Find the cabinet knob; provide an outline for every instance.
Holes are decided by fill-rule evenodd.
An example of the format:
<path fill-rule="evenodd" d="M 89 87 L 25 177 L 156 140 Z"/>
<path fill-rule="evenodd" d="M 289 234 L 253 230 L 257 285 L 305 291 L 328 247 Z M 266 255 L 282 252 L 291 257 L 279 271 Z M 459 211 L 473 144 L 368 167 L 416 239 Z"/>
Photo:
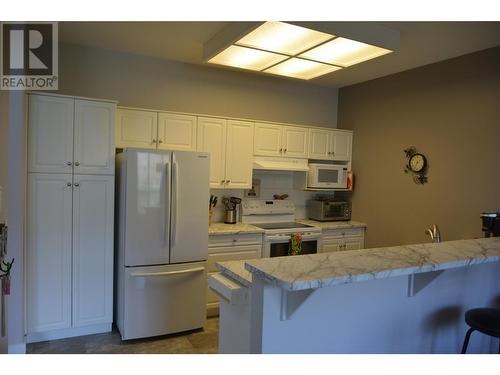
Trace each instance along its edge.
<path fill-rule="evenodd" d="M 75 187 L 79 187 L 80 186 L 79 183 L 74 183 L 74 184 Z"/>
<path fill-rule="evenodd" d="M 284 151 L 283 150 L 281 147 L 279 150 L 280 153 Z"/>
<path fill-rule="evenodd" d="M 75 166 L 79 166 L 81 164 L 79 162 L 75 162 Z"/>
<path fill-rule="evenodd" d="M 225 182 L 225 180 L 221 180 L 221 184 L 224 184 Z"/>
<path fill-rule="evenodd" d="M 287 151 L 286 147 L 284 150 L 284 153 L 288 152 Z"/>
<path fill-rule="evenodd" d="M 153 139 L 151 143 L 154 144 L 152 143 L 156 143 L 156 139 Z"/>
<path fill-rule="evenodd" d="M 159 140 L 158 143 L 160 143 L 160 144 L 164 142 L 161 140 Z"/>
<path fill-rule="evenodd" d="M 230 180 L 226 180 L 226 183 L 230 183 L 231 181 Z"/>
<path fill-rule="evenodd" d="M 71 166 L 72 164 L 72 162 L 71 161 L 67 161 L 66 164 L 67 166 Z"/>
<path fill-rule="evenodd" d="M 71 188 L 72 184 L 71 182 L 67 182 L 67 184 L 66 184 L 69 188 L 70 186 Z"/>

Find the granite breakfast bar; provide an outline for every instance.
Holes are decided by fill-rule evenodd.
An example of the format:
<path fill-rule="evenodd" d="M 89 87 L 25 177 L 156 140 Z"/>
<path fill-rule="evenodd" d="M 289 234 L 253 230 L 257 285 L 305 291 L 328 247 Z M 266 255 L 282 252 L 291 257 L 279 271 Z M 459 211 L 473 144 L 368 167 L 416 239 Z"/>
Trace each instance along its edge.
<path fill-rule="evenodd" d="M 500 305 L 500 237 L 370 249 L 235 262 L 222 262 L 217 266 L 236 298 L 221 297 L 220 322 L 220 352 L 257 353 L 458 353 L 466 330 L 463 315 L 468 308 Z M 471 339 L 469 351 L 479 353 L 495 353 L 499 345 L 495 339 L 476 333 Z"/>

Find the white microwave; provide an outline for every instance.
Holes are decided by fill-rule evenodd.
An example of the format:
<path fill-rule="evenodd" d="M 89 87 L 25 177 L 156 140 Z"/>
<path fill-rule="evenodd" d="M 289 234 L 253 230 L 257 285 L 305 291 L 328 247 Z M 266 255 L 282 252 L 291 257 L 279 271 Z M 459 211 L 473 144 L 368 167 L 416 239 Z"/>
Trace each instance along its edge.
<path fill-rule="evenodd" d="M 346 167 L 341 165 L 326 164 L 314 163 L 309 164 L 308 181 L 307 186 L 310 188 L 341 189 L 346 189 L 347 185 L 348 171 Z"/>

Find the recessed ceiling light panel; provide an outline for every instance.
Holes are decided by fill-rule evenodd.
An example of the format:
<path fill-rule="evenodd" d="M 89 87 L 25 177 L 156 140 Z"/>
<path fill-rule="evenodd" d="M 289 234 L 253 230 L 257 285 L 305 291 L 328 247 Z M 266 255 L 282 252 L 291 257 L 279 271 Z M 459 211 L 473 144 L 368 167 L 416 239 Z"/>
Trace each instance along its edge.
<path fill-rule="evenodd" d="M 340 69 L 340 67 L 315 62 L 298 58 L 292 58 L 263 71 L 263 72 L 291 77 L 308 80 Z"/>
<path fill-rule="evenodd" d="M 289 57 L 269 52 L 233 45 L 227 48 L 212 58 L 207 62 L 211 63 L 259 71 L 288 58 Z"/>
<path fill-rule="evenodd" d="M 291 55 L 295 55 L 326 41 L 334 37 L 333 35 L 281 22 L 266 22 L 236 42 L 239 45 L 280 53 Z"/>
<path fill-rule="evenodd" d="M 300 55 L 302 57 L 327 63 L 339 65 L 345 67 L 360 63 L 367 60 L 392 52 L 391 50 L 386 49 L 348 39 L 339 37 L 310 50 Z"/>

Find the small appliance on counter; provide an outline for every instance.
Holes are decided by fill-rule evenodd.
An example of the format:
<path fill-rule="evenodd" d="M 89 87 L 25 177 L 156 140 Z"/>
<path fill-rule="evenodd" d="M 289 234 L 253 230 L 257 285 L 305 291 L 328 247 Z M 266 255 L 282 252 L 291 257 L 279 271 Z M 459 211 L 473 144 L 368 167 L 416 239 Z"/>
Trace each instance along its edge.
<path fill-rule="evenodd" d="M 241 207 L 241 199 L 236 197 L 232 197 L 228 198 L 224 197 L 223 199 L 224 207 L 225 205 L 224 223 L 229 224 L 236 224 L 239 220 L 240 213 Z"/>
<path fill-rule="evenodd" d="M 486 212 L 481 214 L 480 216 L 482 220 L 482 229 L 484 233 L 484 237 L 493 237 L 500 236 L 500 212 Z"/>
<path fill-rule="evenodd" d="M 343 200 L 337 200 L 331 197 L 318 196 L 315 199 L 307 201 L 307 214 L 310 219 L 318 221 L 349 221 L 351 218 L 351 202 Z"/>

